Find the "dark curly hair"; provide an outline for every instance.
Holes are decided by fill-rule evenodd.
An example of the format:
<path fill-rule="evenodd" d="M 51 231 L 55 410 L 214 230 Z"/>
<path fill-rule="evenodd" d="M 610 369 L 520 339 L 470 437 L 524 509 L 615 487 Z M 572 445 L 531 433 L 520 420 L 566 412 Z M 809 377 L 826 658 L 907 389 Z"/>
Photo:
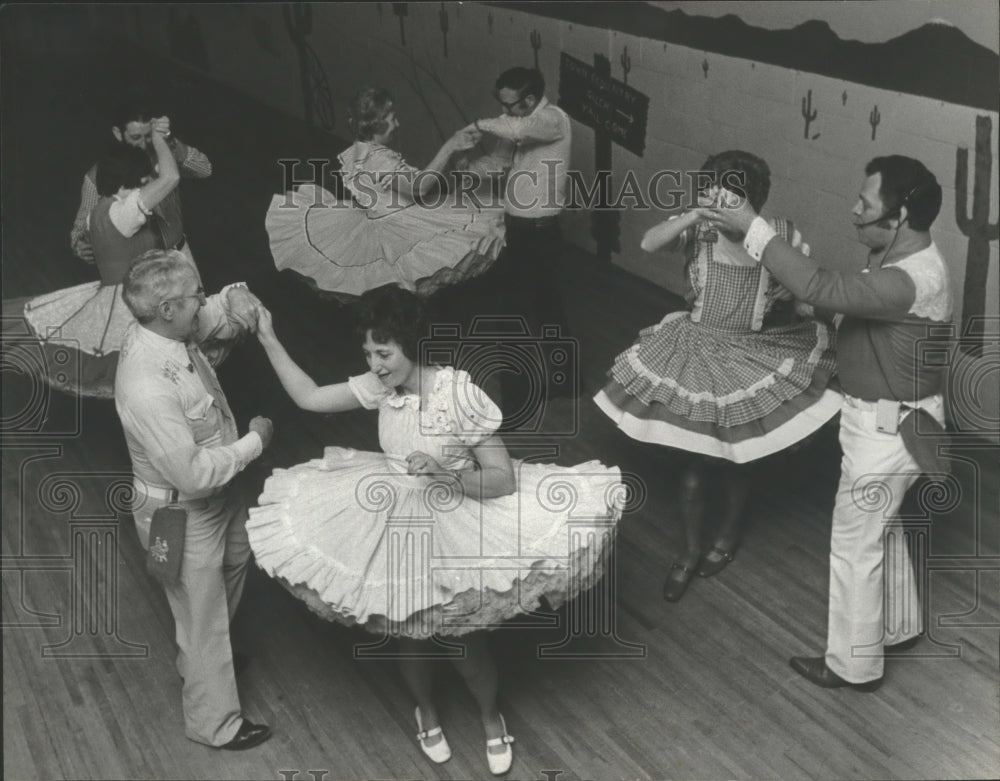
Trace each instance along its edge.
<path fill-rule="evenodd" d="M 770 169 L 764 160 L 748 152 L 737 150 L 729 150 L 709 157 L 702 166 L 702 170 L 714 174 L 714 182 L 732 192 L 746 196 L 754 210 L 759 212 L 766 201 L 770 190 Z"/>
<path fill-rule="evenodd" d="M 429 318 L 423 301 L 415 294 L 395 285 L 387 285 L 365 292 L 355 305 L 355 332 L 360 341 L 364 341 L 370 331 L 373 341 L 381 343 L 396 342 L 408 360 L 419 363 L 419 342 L 429 336 Z"/>
<path fill-rule="evenodd" d="M 112 116 L 113 122 L 113 127 L 124 133 L 128 124 L 132 122 L 137 122 L 143 124 L 148 123 L 155 116 L 148 106 L 144 98 L 132 96 L 117 105 Z"/>
<path fill-rule="evenodd" d="M 545 91 L 545 82 L 541 72 L 536 69 L 520 67 L 514 67 L 503 72 L 495 81 L 494 94 L 498 95 L 501 89 L 510 89 L 517 92 L 521 99 L 531 95 L 539 102 Z"/>
<path fill-rule="evenodd" d="M 118 144 L 109 147 L 105 154 L 98 161 L 96 171 L 96 188 L 100 197 L 109 197 L 117 194 L 120 188 L 133 189 L 141 186 L 143 177 L 153 175 L 153 164 L 145 151 L 127 144 Z"/>
<path fill-rule="evenodd" d="M 393 99 L 390 93 L 385 89 L 373 87 L 365 87 L 356 94 L 349 107 L 349 126 L 356 140 L 363 141 L 371 140 L 375 134 L 384 132 L 387 128 L 386 117 L 392 110 Z"/>

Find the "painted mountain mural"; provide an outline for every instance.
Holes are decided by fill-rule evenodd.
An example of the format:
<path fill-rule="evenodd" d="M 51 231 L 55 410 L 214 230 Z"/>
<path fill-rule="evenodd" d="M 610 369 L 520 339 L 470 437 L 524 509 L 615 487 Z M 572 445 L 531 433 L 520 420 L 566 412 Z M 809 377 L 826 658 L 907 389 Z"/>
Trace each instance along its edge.
<path fill-rule="evenodd" d="M 991 111 L 1000 109 L 1000 55 L 968 38 L 961 30 L 946 23 L 929 23 L 890 40 L 876 44 L 842 39 L 823 21 L 810 21 L 788 30 L 774 30 L 751 26 L 733 14 L 715 18 L 691 15 L 681 10 L 668 11 L 641 3 L 631 3 L 626 10 L 621 2 L 496 2 L 492 5 L 590 26 L 811 73 L 892 91 L 907 93 Z"/>

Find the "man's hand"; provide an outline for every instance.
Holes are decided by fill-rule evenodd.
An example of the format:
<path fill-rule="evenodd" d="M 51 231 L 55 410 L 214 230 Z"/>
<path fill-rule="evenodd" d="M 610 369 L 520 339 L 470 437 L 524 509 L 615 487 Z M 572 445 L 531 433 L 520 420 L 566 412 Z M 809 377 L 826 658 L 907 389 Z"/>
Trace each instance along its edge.
<path fill-rule="evenodd" d="M 758 215 L 746 199 L 721 187 L 715 205 L 705 207 L 701 206 L 694 210 L 705 218 L 714 227 L 721 230 L 742 235 L 746 233 L 753 221 Z"/>
<path fill-rule="evenodd" d="M 88 264 L 94 264 L 96 260 L 92 246 L 82 239 L 74 243 L 73 250 L 75 255 Z"/>
<path fill-rule="evenodd" d="M 261 439 L 263 448 L 267 448 L 273 436 L 273 422 L 268 418 L 260 416 L 256 416 L 249 422 L 249 430 L 257 432 Z"/>
<path fill-rule="evenodd" d="M 259 299 L 255 296 L 245 287 L 232 287 L 227 291 L 226 304 L 227 313 L 229 317 L 247 331 L 252 332 L 256 329 L 258 312 L 263 306 Z"/>

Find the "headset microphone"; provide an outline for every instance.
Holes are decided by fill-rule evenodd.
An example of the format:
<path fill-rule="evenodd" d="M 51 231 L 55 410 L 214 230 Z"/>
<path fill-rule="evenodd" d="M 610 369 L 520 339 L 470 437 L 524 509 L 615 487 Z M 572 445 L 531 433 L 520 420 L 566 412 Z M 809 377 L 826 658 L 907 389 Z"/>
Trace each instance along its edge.
<path fill-rule="evenodd" d="M 855 223 L 853 227 L 860 228 L 866 228 L 874 225 L 883 223 L 896 216 L 900 211 L 898 208 L 887 212 L 872 220 L 861 223 Z"/>
<path fill-rule="evenodd" d="M 860 228 L 866 228 L 878 224 L 886 222 L 891 219 L 901 216 L 902 208 L 908 206 L 911 199 L 921 188 L 920 184 L 909 190 L 903 197 L 899 206 L 884 213 L 875 219 L 861 223 L 855 223 L 853 227 Z M 882 227 L 888 228 L 888 225 Z"/>

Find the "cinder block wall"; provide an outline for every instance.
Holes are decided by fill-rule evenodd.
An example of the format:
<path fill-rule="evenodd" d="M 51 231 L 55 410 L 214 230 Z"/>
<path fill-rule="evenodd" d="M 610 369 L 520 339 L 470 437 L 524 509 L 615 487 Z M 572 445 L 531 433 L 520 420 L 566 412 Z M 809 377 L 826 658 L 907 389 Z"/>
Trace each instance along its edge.
<path fill-rule="evenodd" d="M 630 169 L 642 183 L 662 169 L 683 170 L 696 168 L 709 153 L 740 147 L 764 156 L 772 168 L 774 185 L 764 212 L 794 219 L 819 257 L 846 268 L 862 264 L 865 252 L 855 239 L 850 215 L 868 158 L 895 152 L 921 158 L 938 177 L 944 189 L 944 205 L 932 234 L 949 261 L 956 292 L 961 296 L 968 242 L 957 226 L 954 193 L 957 148 L 965 147 L 974 158 L 976 115 L 992 118 L 992 150 L 997 151 L 998 114 L 884 90 L 602 29 L 557 21 L 523 11 L 473 4 L 412 3 L 403 18 L 395 16 L 393 3 L 312 4 L 311 28 L 306 38 L 327 79 L 335 113 L 334 133 L 348 139 L 346 108 L 353 93 L 363 84 L 382 84 L 395 94 L 402 125 L 400 149 L 413 164 L 426 163 L 447 135 L 474 118 L 497 114 L 490 87 L 499 70 L 512 65 L 534 65 L 536 55 L 553 100 L 557 97 L 560 51 L 592 64 L 596 53 L 609 57 L 614 78 L 623 79 L 621 57 L 626 48 L 631 62 L 627 83 L 650 97 L 645 154 L 639 157 L 615 145 L 613 156 L 614 182 L 619 187 Z M 95 6 L 93 14 L 150 49 L 171 57 L 168 14 L 195 17 L 204 41 L 211 75 L 270 106 L 301 118 L 304 113 L 298 53 L 278 5 L 147 5 L 129 7 Z M 679 265 L 664 254 L 648 256 L 639 249 L 641 233 L 664 216 L 657 211 L 629 208 L 621 214 L 621 253 L 613 258 L 621 267 L 678 293 L 683 288 Z M 573 164 L 589 179 L 594 171 L 594 132 L 574 120 Z M 566 215 L 567 237 L 587 250 L 594 250 L 587 213 Z M 986 314 L 1000 316 L 997 242 L 992 242 Z M 991 221 L 997 221 L 999 159 L 995 159 L 991 184 Z M 806 138 L 802 101 L 810 96 L 815 115 Z M 870 118 L 876 106 L 880 115 L 873 140 Z M 825 3 L 815 3 L 816 15 L 822 19 Z"/>

